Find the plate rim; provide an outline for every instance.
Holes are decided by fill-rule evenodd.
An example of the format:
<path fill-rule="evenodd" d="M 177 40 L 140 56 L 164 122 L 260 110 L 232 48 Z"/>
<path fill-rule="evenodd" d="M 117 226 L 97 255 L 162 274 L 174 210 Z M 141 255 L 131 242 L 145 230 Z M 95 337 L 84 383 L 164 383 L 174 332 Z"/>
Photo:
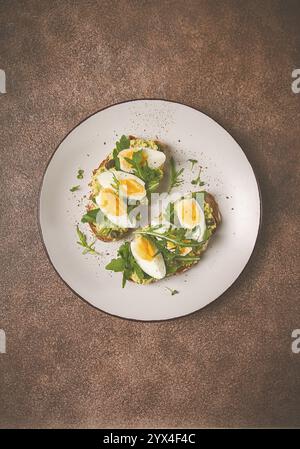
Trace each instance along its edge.
<path fill-rule="evenodd" d="M 113 317 L 123 320 L 144 323 L 156 323 L 172 321 L 188 317 L 208 307 L 218 299 L 220 299 L 224 294 L 230 290 L 246 269 L 252 257 L 257 246 L 257 243 L 261 235 L 263 211 L 261 187 L 256 174 L 251 163 L 240 144 L 238 142 L 227 129 L 222 126 L 217 120 L 206 113 L 200 110 L 195 107 L 179 101 L 162 98 L 150 98 L 137 98 L 129 100 L 125 100 L 108 105 L 92 113 L 78 122 L 75 126 L 71 128 L 59 142 L 53 151 L 44 168 L 39 186 L 37 202 L 37 221 L 40 239 L 45 253 L 52 267 L 58 276 L 69 289 L 82 301 L 98 311 L 107 315 Z M 237 144 L 241 150 L 250 166 L 256 182 L 259 196 L 259 213 L 260 213 L 258 229 L 253 248 L 249 257 L 245 265 L 241 271 L 231 284 L 218 296 L 214 300 L 202 307 L 186 314 L 175 317 L 169 318 L 145 320 L 134 318 L 129 318 L 108 312 L 94 305 L 77 293 L 63 278 L 54 265 L 51 259 L 46 246 L 43 235 L 40 218 L 40 207 L 42 190 L 46 173 L 53 158 L 60 146 L 71 133 L 84 122 L 96 114 L 112 107 L 127 103 L 139 102 L 137 101 L 159 101 L 177 104 L 187 107 L 201 113 L 219 125 Z"/>

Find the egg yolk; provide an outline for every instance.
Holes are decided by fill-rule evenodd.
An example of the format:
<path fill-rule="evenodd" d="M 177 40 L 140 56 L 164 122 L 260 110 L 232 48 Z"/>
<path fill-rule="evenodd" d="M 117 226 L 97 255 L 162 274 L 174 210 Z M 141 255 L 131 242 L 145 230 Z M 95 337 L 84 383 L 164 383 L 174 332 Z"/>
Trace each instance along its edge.
<path fill-rule="evenodd" d="M 139 257 L 144 260 L 150 261 L 154 258 L 157 253 L 157 249 L 156 248 L 148 239 L 141 236 L 137 236 L 136 248 L 136 252 Z"/>
<path fill-rule="evenodd" d="M 125 214 L 126 212 L 125 206 L 122 200 L 117 196 L 115 192 L 110 189 L 103 189 L 100 193 L 100 201 L 99 205 L 102 210 L 107 214 L 109 214 L 115 216 L 119 216 Z"/>
<path fill-rule="evenodd" d="M 134 194 L 143 194 L 145 191 L 144 186 L 135 180 L 133 179 L 124 179 L 119 181 L 120 188 L 122 189 L 127 196 L 130 196 Z"/>
<path fill-rule="evenodd" d="M 199 224 L 200 220 L 200 215 L 199 210 L 195 201 L 193 201 L 186 199 L 187 200 L 183 200 L 177 205 L 178 214 L 183 225 L 192 228 L 198 224 Z"/>
<path fill-rule="evenodd" d="M 119 159 L 121 159 L 121 163 L 123 167 L 123 169 L 131 170 L 132 169 L 132 165 L 124 158 L 132 159 L 135 151 L 134 149 L 127 149 L 129 150 L 124 150 L 123 149 L 122 154 L 119 155 Z M 147 156 L 145 152 L 142 152 L 142 164 L 144 164 L 147 160 Z"/>

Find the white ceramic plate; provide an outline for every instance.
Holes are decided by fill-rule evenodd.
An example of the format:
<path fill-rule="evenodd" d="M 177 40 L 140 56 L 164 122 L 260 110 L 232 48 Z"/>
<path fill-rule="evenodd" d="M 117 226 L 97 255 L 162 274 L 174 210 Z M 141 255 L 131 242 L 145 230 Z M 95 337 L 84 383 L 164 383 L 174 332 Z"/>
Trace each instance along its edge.
<path fill-rule="evenodd" d="M 136 100 L 115 105 L 98 112 L 81 123 L 66 136 L 53 155 L 49 163 L 42 182 L 39 206 L 39 217 L 42 236 L 48 255 L 55 269 L 68 286 L 86 301 L 102 311 L 125 318 L 141 320 L 163 320 L 183 316 L 202 308 L 217 298 L 230 287 L 245 267 L 253 251 L 259 230 L 261 210 L 259 189 L 252 168 L 239 145 L 220 125 L 206 115 L 188 106 L 163 100 Z M 102 256 L 82 255 L 82 249 L 76 242 L 76 226 L 85 210 L 85 205 L 91 173 L 114 147 L 115 141 L 123 134 L 130 134 L 147 138 L 157 138 L 167 144 L 178 165 L 184 167 L 184 183 L 180 191 L 195 190 L 190 182 L 197 174 L 197 165 L 191 172 L 189 158 L 198 159 L 203 167 L 202 179 L 208 184 L 204 187 L 216 197 L 224 221 L 218 229 L 200 263 L 186 273 L 146 286 L 129 283 L 121 289 L 121 274 L 108 272 L 104 267 L 115 254 L 120 243 L 109 243 L 97 242 L 96 247 Z M 84 179 L 80 182 L 76 177 L 79 168 L 84 169 Z M 92 239 L 88 225 L 80 224 L 82 230 Z M 70 187 L 81 184 L 81 190 L 71 194 Z M 178 294 L 172 296 L 166 287 L 178 290 Z"/>

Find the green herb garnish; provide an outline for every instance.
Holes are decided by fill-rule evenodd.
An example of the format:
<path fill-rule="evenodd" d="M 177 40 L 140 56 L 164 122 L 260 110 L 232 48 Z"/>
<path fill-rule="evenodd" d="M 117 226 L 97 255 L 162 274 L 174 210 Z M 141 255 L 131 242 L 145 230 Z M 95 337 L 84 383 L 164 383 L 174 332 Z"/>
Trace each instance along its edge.
<path fill-rule="evenodd" d="M 79 241 L 77 241 L 78 244 L 84 248 L 83 253 L 84 254 L 85 254 L 89 253 L 94 255 L 99 254 L 94 248 L 94 246 L 96 241 L 95 239 L 92 243 L 88 244 L 86 235 L 81 231 L 80 230 L 78 224 L 76 228 L 77 232 L 77 235 L 79 239 Z"/>
<path fill-rule="evenodd" d="M 179 169 L 177 172 L 175 162 L 173 156 L 170 160 L 170 178 L 168 192 L 169 194 L 173 188 L 176 187 L 177 187 L 183 183 L 183 180 L 179 178 L 182 174 L 184 170 L 184 168 Z"/>
<path fill-rule="evenodd" d="M 170 202 L 167 207 L 165 212 L 164 215 L 168 222 L 174 224 L 175 216 L 174 203 Z"/>
<path fill-rule="evenodd" d="M 83 179 L 84 170 L 80 169 L 78 171 L 77 178 L 79 179 Z"/>
<path fill-rule="evenodd" d="M 199 169 L 198 176 L 193 180 L 191 182 L 192 185 L 197 185 L 201 186 L 205 185 L 205 182 L 201 181 L 200 175 L 201 173 L 201 167 L 199 167 Z"/>
<path fill-rule="evenodd" d="M 170 229 L 162 233 L 158 232 L 158 227 L 149 227 L 135 232 L 135 234 L 145 235 L 157 248 L 158 250 L 163 256 L 166 266 L 167 274 L 171 274 L 177 271 L 180 266 L 184 265 L 188 265 L 196 261 L 200 260 L 200 257 L 189 254 L 185 256 L 181 255 L 180 249 L 184 247 L 189 247 L 194 248 L 197 252 L 197 249 L 202 247 L 205 242 L 204 241 L 198 242 L 194 240 L 185 238 L 186 230 L 182 228 Z"/>
<path fill-rule="evenodd" d="M 156 232 L 160 226 L 155 227 L 150 227 L 135 232 L 135 234 L 144 235 L 157 249 L 157 254 L 161 253 L 164 259 L 167 271 L 167 275 L 176 272 L 178 268 L 185 265 L 189 265 L 194 262 L 200 260 L 200 257 L 191 255 L 184 256 L 180 254 L 180 247 L 201 247 L 204 242 L 197 242 L 193 240 L 184 238 L 186 230 L 182 228 L 175 229 L 171 229 L 162 233 Z M 112 260 L 106 267 L 106 269 L 117 272 L 123 272 L 122 288 L 124 287 L 127 280 L 132 279 L 132 275 L 136 275 L 139 280 L 150 279 L 152 278 L 142 270 L 132 255 L 129 242 L 125 242 L 118 250 L 118 257 Z M 171 249 L 168 245 L 168 242 L 172 242 Z"/>
<path fill-rule="evenodd" d="M 75 185 L 77 186 L 72 186 L 74 187 L 70 188 L 70 192 L 74 192 L 80 189 L 80 186 L 79 185 Z"/>
<path fill-rule="evenodd" d="M 172 296 L 179 293 L 179 291 L 178 290 L 167 287 L 164 288 L 170 292 Z"/>
<path fill-rule="evenodd" d="M 192 163 L 191 164 L 191 170 L 193 170 L 194 165 L 199 162 L 197 161 L 199 160 L 193 159 L 188 159 L 188 162 Z"/>

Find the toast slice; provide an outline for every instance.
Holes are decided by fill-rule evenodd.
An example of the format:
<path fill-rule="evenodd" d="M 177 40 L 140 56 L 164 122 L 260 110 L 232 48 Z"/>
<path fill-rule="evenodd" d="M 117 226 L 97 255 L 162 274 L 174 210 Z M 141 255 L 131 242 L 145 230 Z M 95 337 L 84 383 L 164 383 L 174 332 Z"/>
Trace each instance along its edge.
<path fill-rule="evenodd" d="M 81 222 L 88 223 L 96 238 L 105 242 L 110 242 L 122 239 L 128 234 L 130 228 L 121 226 L 107 219 L 104 223 L 97 219 L 97 212 L 99 209 L 97 202 L 97 197 L 103 188 L 99 182 L 99 175 L 105 172 L 112 172 L 116 174 L 120 173 L 124 174 L 123 170 L 128 171 L 143 181 L 147 194 L 156 191 L 164 175 L 163 164 L 154 168 L 149 168 L 147 159 L 142 158 L 137 164 L 141 165 L 131 166 L 126 156 L 121 159 L 120 153 L 131 151 L 131 157 L 137 153 L 151 150 L 153 156 L 152 150 L 164 153 L 166 148 L 162 143 L 156 140 L 147 140 L 138 138 L 131 135 L 127 137 L 123 135 L 117 143 L 114 149 L 100 164 L 93 172 L 90 184 L 91 191 L 86 213 L 82 218 Z"/>
<path fill-rule="evenodd" d="M 138 229 L 134 233 L 136 238 L 142 237 L 155 249 L 152 253 L 154 258 L 157 258 L 157 268 L 160 268 L 159 276 L 154 277 L 146 273 L 143 269 L 146 265 L 140 266 L 137 256 L 133 252 L 133 242 L 125 242 L 119 249 L 118 254 L 118 258 L 112 260 L 105 268 L 109 270 L 123 273 L 123 280 L 122 284 L 124 287 L 127 280 L 144 285 L 154 282 L 165 277 L 176 275 L 186 271 L 199 262 L 201 256 L 207 248 L 212 235 L 215 233 L 221 222 L 221 216 L 217 202 L 211 194 L 207 192 L 199 192 L 191 195 L 195 195 L 200 194 L 203 214 L 205 221 L 205 231 L 201 230 L 198 241 L 191 237 L 190 231 L 183 228 L 175 228 L 171 226 L 167 230 L 158 227 L 152 226 L 146 228 Z M 191 232 L 198 231 L 195 226 Z M 161 268 L 164 262 L 165 269 Z"/>

